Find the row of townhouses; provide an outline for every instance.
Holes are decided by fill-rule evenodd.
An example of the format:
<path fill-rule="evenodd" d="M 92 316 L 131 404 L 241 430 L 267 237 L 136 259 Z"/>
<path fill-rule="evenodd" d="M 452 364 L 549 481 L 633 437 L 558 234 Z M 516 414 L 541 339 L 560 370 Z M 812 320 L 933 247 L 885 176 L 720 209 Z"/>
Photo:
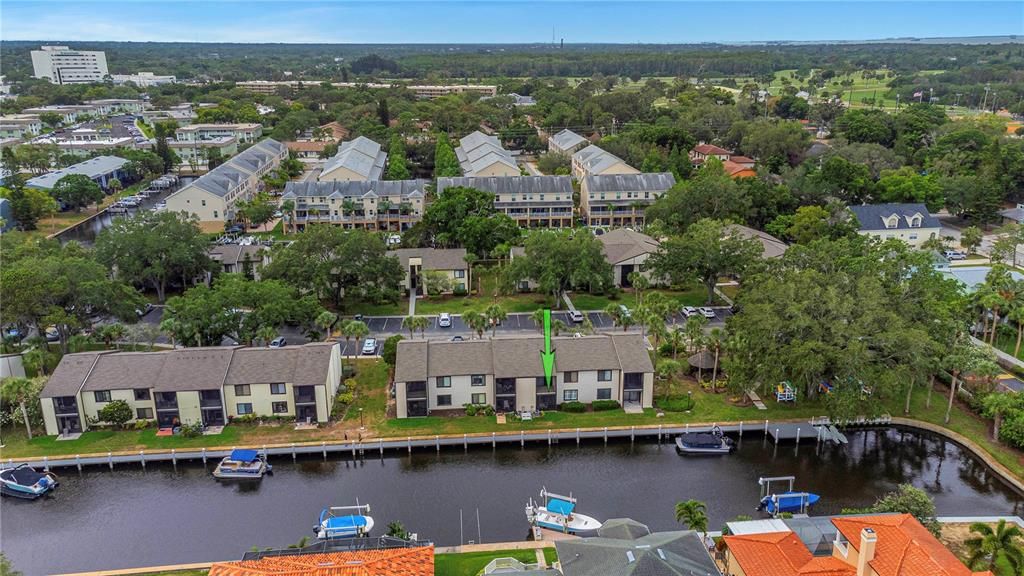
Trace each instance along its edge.
<path fill-rule="evenodd" d="M 175 140 L 182 142 L 190 142 L 219 139 L 228 137 L 233 138 L 239 143 L 245 144 L 255 142 L 261 138 L 263 133 L 261 124 L 257 123 L 197 123 L 178 128 L 175 133 Z"/>
<path fill-rule="evenodd" d="M 293 200 L 295 208 L 289 217 L 297 230 L 303 230 L 307 224 L 332 223 L 347 229 L 359 229 L 393 231 L 404 231 L 422 218 L 429 180 L 406 180 L 396 181 L 374 180 L 323 180 L 318 182 L 288 182 L 281 200 Z"/>
<path fill-rule="evenodd" d="M 166 201 L 167 209 L 173 212 L 186 212 L 197 216 L 201 222 L 224 222 L 234 218 L 234 211 L 238 202 L 251 199 L 262 187 L 262 177 L 278 167 L 289 154 L 285 145 L 272 139 L 266 139 L 254 145 L 167 197 Z"/>
<path fill-rule="evenodd" d="M 555 351 L 554 372 L 549 383 L 545 377 L 540 354 L 545 342 L 541 337 L 514 337 L 451 342 L 447 341 L 405 340 L 398 344 L 394 380 L 397 414 L 399 418 L 425 416 L 437 411 L 461 409 L 464 404 L 489 405 L 501 412 L 551 410 L 566 402 L 592 403 L 596 400 L 613 400 L 625 405 L 652 407 L 653 367 L 644 338 L 634 333 L 617 333 L 571 338 L 552 338 L 552 345 Z"/>
<path fill-rule="evenodd" d="M 318 178 L 321 181 L 372 181 L 381 180 L 387 159 L 387 154 L 380 144 L 363 136 L 344 142 L 339 146 L 337 154 L 326 162 Z"/>
<path fill-rule="evenodd" d="M 294 417 L 298 422 L 327 422 L 341 379 L 340 346 L 336 343 L 313 343 L 300 346 L 280 348 L 214 347 L 152 352 L 86 352 L 65 355 L 41 392 L 42 408 L 47 434 L 53 435 L 80 432 L 88 429 L 103 407 L 114 400 L 124 400 L 132 408 L 133 420 L 155 421 L 161 427 L 200 423 L 207 426 L 225 425 L 230 418 L 249 415 Z"/>
<path fill-rule="evenodd" d="M 454 149 L 464 176 L 471 177 L 504 176 L 518 176 L 521 172 L 512 154 L 501 145 L 497 137 L 486 135 L 478 130 L 460 139 L 459 145 Z"/>

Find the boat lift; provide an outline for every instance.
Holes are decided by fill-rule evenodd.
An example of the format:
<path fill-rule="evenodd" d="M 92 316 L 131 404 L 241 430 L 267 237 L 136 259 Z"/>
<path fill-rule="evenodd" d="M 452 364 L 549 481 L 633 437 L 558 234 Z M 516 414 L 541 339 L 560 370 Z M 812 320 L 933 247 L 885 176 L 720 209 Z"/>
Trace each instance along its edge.
<path fill-rule="evenodd" d="M 783 482 L 787 483 L 787 489 L 783 494 L 787 500 L 794 499 L 798 499 L 799 503 L 799 510 L 795 513 L 806 515 L 810 504 L 811 494 L 806 492 L 794 492 L 795 476 L 781 476 L 779 477 L 759 477 L 758 482 L 760 489 L 760 493 L 759 502 L 764 502 L 765 498 L 770 498 L 775 505 L 773 509 L 777 511 L 771 513 L 772 517 L 776 517 L 780 514 L 779 509 L 779 497 L 778 493 L 772 491 L 771 486 L 772 482 L 779 483 Z"/>
<path fill-rule="evenodd" d="M 373 526 L 372 519 L 369 515 L 370 511 L 370 505 L 359 505 L 357 499 L 357 506 L 346 506 L 330 507 L 321 512 L 320 524 L 316 527 L 324 532 L 324 539 L 343 537 L 362 536 L 369 533 Z M 363 525 L 344 521 L 357 518 L 362 517 L 368 521 Z M 343 519 L 336 525 L 332 525 L 331 519 Z"/>

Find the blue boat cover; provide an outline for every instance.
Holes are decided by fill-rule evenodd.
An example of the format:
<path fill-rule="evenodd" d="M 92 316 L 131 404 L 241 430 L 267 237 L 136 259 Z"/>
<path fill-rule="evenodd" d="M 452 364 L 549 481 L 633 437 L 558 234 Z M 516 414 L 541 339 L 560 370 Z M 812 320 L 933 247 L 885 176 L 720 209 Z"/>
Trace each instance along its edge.
<path fill-rule="evenodd" d="M 256 450 L 236 449 L 231 452 L 230 459 L 234 461 L 247 462 L 252 462 L 258 459 L 258 453 Z"/>
<path fill-rule="evenodd" d="M 350 515 L 348 516 L 332 517 L 327 520 L 327 529 L 333 531 L 349 529 L 353 529 L 364 526 L 367 524 L 365 516 L 359 515 Z"/>
<path fill-rule="evenodd" d="M 574 509 L 574 504 L 564 500 L 553 498 L 547 502 L 546 509 L 550 512 L 566 516 L 570 515 Z"/>

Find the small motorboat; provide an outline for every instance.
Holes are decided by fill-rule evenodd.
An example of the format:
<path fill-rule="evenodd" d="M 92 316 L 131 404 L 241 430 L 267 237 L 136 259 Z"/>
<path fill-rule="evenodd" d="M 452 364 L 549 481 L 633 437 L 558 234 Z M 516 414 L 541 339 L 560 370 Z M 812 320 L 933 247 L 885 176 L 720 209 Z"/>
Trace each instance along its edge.
<path fill-rule="evenodd" d="M 374 519 L 368 515 L 370 511 L 370 505 L 355 505 L 357 506 L 336 507 L 324 508 L 320 514 L 319 521 L 314 528 L 315 535 L 322 540 L 361 537 L 367 536 L 374 526 Z"/>
<path fill-rule="evenodd" d="M 790 491 L 778 494 L 770 494 L 763 497 L 758 507 L 758 511 L 764 511 L 774 516 L 783 513 L 806 513 L 810 507 L 820 500 L 820 496 L 812 493 Z"/>
<path fill-rule="evenodd" d="M 675 440 L 677 451 L 683 454 L 728 454 L 735 449 L 732 439 L 724 435 L 720 427 L 714 426 L 710 432 L 689 432 L 679 435 Z"/>
<path fill-rule="evenodd" d="M 272 466 L 267 463 L 265 457 L 261 456 L 256 450 L 241 450 L 237 449 L 232 451 L 230 455 L 222 459 L 213 472 L 214 477 L 221 479 L 260 479 L 267 473 L 272 473 Z"/>
<path fill-rule="evenodd" d="M 572 534 L 580 532 L 593 531 L 601 527 L 602 523 L 594 518 L 574 512 L 577 500 L 571 496 L 564 496 L 548 492 L 543 487 L 539 495 L 543 501 L 543 505 L 539 505 L 530 498 L 526 507 L 526 516 L 531 525 Z"/>
<path fill-rule="evenodd" d="M 47 471 L 39 472 L 24 462 L 17 467 L 0 470 L 0 491 L 3 495 L 26 499 L 36 499 L 51 491 L 59 484 L 56 475 Z"/>

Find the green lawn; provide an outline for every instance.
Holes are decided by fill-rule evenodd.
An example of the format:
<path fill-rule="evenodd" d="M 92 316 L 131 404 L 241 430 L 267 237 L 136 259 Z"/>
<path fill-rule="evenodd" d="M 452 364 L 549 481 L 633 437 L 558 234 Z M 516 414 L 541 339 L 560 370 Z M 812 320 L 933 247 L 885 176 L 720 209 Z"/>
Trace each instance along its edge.
<path fill-rule="evenodd" d="M 435 576 L 476 576 L 492 559 L 512 557 L 524 563 L 536 563 L 536 555 L 534 550 L 506 550 L 502 551 L 478 552 L 456 554 L 439 554 L 435 556 Z"/>
<path fill-rule="evenodd" d="M 151 139 L 155 137 L 155 133 L 152 127 L 151 127 L 142 120 L 136 120 L 135 125 L 146 137 Z"/>

